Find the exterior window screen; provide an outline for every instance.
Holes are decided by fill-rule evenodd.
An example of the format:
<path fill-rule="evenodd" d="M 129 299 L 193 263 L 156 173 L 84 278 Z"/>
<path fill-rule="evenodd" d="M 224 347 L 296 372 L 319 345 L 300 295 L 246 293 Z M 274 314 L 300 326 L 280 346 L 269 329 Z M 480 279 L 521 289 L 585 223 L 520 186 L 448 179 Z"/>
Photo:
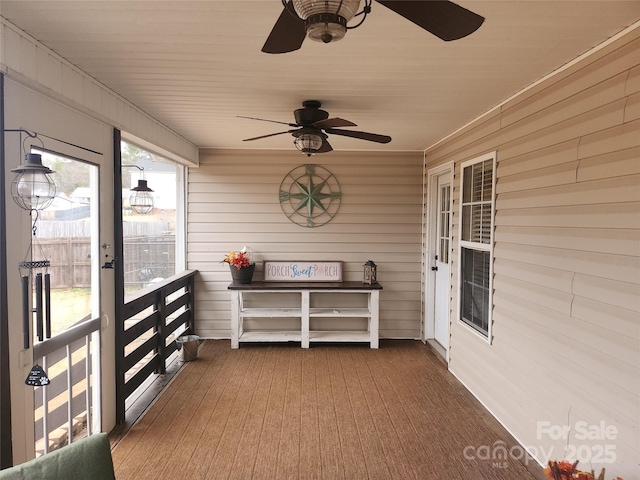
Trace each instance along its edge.
<path fill-rule="evenodd" d="M 176 263 L 177 249 L 177 229 L 180 204 L 179 198 L 178 183 L 181 167 L 170 160 L 130 143 L 121 141 L 123 196 L 123 255 L 125 295 L 125 301 L 130 301 L 140 290 L 171 276 L 181 270 L 181 265 Z M 153 208 L 145 214 L 136 213 L 129 205 L 130 188 L 135 187 L 141 179 L 148 180 L 148 185 L 153 191 Z"/>
<path fill-rule="evenodd" d="M 492 243 L 494 172 L 495 157 L 493 154 L 462 165 L 461 190 L 462 194 L 461 203 L 460 272 L 460 301 L 459 310 L 460 320 L 484 336 L 490 339 L 492 276 L 491 270 L 492 260 Z"/>
<path fill-rule="evenodd" d="M 462 247 L 461 265 L 463 281 L 461 295 L 461 315 L 463 321 L 485 335 L 488 335 L 489 307 L 489 288 L 490 252 L 478 251 Z"/>

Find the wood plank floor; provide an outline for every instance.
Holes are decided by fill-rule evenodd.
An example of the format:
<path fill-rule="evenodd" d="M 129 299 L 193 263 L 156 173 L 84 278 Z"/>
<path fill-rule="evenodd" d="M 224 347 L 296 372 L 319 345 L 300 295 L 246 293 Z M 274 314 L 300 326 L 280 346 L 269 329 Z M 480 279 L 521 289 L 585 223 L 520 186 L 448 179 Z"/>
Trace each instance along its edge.
<path fill-rule="evenodd" d="M 527 480 L 544 478 L 536 462 L 510 458 L 481 460 L 468 458 L 482 445 L 492 449 L 503 441 L 508 448 L 516 443 L 447 371 L 444 365 L 429 348 L 416 341 L 382 341 L 380 350 L 372 350 L 364 345 L 318 345 L 304 351 L 294 344 L 244 345 L 238 350 L 231 350 L 229 341 L 209 341 L 202 345 L 197 360 L 188 363 L 142 417 L 115 445 L 112 450 L 117 480 L 168 479 L 455 479 Z"/>

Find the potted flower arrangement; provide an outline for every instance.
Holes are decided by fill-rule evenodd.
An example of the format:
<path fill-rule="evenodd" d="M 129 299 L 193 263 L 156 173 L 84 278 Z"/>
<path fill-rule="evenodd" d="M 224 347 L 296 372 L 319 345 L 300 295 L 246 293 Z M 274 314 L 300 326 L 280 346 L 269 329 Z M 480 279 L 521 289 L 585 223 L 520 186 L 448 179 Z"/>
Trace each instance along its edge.
<path fill-rule="evenodd" d="M 222 262 L 229 264 L 233 282 L 235 284 L 249 284 L 251 282 L 255 267 L 255 264 L 252 260 L 250 249 L 244 247 L 239 252 L 231 251 L 225 257 Z"/>
<path fill-rule="evenodd" d="M 548 465 L 544 470 L 545 475 L 549 478 L 555 480 L 605 480 L 605 471 L 603 468 L 599 476 L 596 477 L 594 471 L 588 472 L 582 471 L 577 469 L 578 460 L 573 463 L 565 460 L 559 462 L 555 461 L 550 461 Z M 622 480 L 622 477 L 617 477 L 616 480 Z"/>

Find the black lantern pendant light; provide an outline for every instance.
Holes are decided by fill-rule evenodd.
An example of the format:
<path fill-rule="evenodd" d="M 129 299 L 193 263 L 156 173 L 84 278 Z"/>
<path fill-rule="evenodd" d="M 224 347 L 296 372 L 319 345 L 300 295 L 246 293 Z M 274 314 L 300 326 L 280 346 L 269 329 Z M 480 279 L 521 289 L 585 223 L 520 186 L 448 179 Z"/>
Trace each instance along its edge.
<path fill-rule="evenodd" d="M 151 194 L 153 190 L 147 186 L 147 181 L 143 179 L 139 179 L 136 187 L 131 188 L 132 193 L 129 199 L 129 203 L 133 211 L 139 214 L 148 214 L 153 210 L 154 206 L 153 198 Z"/>
<path fill-rule="evenodd" d="M 42 154 L 30 153 L 25 155 L 25 163 L 10 171 L 18 174 L 12 183 L 11 188 L 11 194 L 14 201 L 22 208 L 26 210 L 42 210 L 51 205 L 56 193 L 56 186 L 50 175 L 55 172 L 42 164 Z"/>
<path fill-rule="evenodd" d="M 30 324 L 34 312 L 36 323 L 36 336 L 40 342 L 45 338 L 51 338 L 51 312 L 50 275 L 47 270 L 51 262 L 45 257 L 41 246 L 35 241 L 39 211 L 45 209 L 53 202 L 56 192 L 56 186 L 50 175 L 53 171 L 42 164 L 42 154 L 28 153 L 25 157 L 25 163 L 10 171 L 17 174 L 11 186 L 12 197 L 16 204 L 33 215 L 32 236 L 25 259 L 17 264 L 21 273 L 23 323 L 23 348 L 27 350 L 30 346 Z M 29 305 L 29 298 L 35 293 L 35 308 L 31 309 Z M 35 281 L 35 292 L 32 291 L 29 280 L 33 273 Z M 39 377 L 43 381 L 49 382 L 43 370 L 43 377 Z M 29 137 L 38 138 L 34 133 L 26 132 Z M 40 258 L 34 258 L 34 253 L 37 248 Z M 32 273 L 37 269 L 44 269 L 44 272 Z"/>
<path fill-rule="evenodd" d="M 144 215 L 148 214 L 154 209 L 154 202 L 152 194 L 155 191 L 148 187 L 147 181 L 144 175 L 144 167 L 134 164 L 130 164 L 128 165 L 122 165 L 121 168 L 137 168 L 141 173 L 141 177 L 137 182 L 137 186 L 130 189 L 131 193 L 129 200 L 129 204 L 132 210 L 136 213 Z"/>

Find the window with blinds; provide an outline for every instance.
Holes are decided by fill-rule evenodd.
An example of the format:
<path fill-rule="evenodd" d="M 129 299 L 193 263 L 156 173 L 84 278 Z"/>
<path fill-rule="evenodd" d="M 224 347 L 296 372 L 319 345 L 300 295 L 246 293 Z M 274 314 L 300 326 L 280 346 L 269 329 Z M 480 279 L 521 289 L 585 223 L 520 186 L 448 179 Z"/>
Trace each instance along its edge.
<path fill-rule="evenodd" d="M 491 232 L 493 181 L 493 160 L 488 160 L 465 167 L 463 171 L 462 206 L 462 232 L 461 239 L 466 241 L 487 244 L 491 242 Z"/>
<path fill-rule="evenodd" d="M 460 272 L 460 292 L 459 319 L 485 337 L 490 338 L 492 278 L 492 238 L 494 207 L 493 197 L 494 189 L 495 154 L 491 154 L 462 164 L 461 193 Z"/>
<path fill-rule="evenodd" d="M 461 296 L 461 319 L 466 323 L 486 336 L 488 335 L 489 323 L 489 296 L 490 290 L 489 286 L 490 254 L 489 252 L 475 250 L 468 248 L 461 248 L 462 287 Z"/>

